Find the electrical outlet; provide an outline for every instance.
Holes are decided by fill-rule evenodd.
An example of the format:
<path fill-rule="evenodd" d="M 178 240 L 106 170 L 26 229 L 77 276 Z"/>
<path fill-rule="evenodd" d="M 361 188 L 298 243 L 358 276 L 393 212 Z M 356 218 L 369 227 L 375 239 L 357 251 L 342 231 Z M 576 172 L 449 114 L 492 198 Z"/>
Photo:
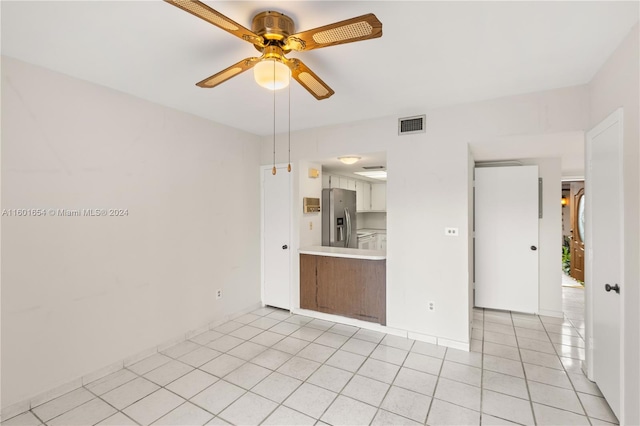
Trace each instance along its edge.
<path fill-rule="evenodd" d="M 445 235 L 448 236 L 453 236 L 457 237 L 458 235 L 458 228 L 451 228 L 447 227 L 446 229 L 445 227 Z"/>
<path fill-rule="evenodd" d="M 223 293 L 222 289 L 218 289 L 216 292 L 216 300 L 221 299 L 222 299 L 223 295 Z"/>
<path fill-rule="evenodd" d="M 435 302 L 433 301 L 429 301 L 428 304 L 428 310 L 431 311 L 435 311 Z"/>

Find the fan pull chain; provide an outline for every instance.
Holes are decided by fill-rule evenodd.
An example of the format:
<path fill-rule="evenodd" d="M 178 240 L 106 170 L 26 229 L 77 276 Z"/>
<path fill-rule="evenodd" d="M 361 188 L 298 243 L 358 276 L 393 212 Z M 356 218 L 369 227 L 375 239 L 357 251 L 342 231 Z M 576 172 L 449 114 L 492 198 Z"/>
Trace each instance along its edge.
<path fill-rule="evenodd" d="M 275 59 L 273 62 L 273 162 L 272 175 L 276 175 L 276 167 L 275 163 L 276 149 L 276 135 L 275 131 L 276 121 L 275 88 Z"/>
<path fill-rule="evenodd" d="M 291 172 L 291 84 L 289 84 L 288 87 L 288 110 L 289 108 L 288 115 L 288 168 L 288 172 Z"/>

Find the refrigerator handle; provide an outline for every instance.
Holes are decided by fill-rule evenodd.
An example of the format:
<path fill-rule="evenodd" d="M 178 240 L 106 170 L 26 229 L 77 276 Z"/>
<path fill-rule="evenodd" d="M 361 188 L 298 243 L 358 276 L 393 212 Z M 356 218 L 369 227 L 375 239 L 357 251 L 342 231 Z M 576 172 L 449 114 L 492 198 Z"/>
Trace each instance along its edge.
<path fill-rule="evenodd" d="M 350 213 L 348 208 L 345 208 L 346 226 L 346 233 L 345 248 L 348 248 L 350 244 L 351 232 L 351 222 Z"/>

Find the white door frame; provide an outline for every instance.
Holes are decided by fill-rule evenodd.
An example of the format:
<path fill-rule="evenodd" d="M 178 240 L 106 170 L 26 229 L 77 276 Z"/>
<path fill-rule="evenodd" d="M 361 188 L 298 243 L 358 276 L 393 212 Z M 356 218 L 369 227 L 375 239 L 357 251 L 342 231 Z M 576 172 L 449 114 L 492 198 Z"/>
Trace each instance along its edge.
<path fill-rule="evenodd" d="M 592 149 L 593 138 L 615 124 L 619 123 L 618 145 L 619 158 L 618 156 L 619 167 L 611 173 L 616 173 L 621 195 L 619 208 L 620 214 L 620 236 L 621 234 L 619 264 L 621 289 L 620 294 L 620 364 L 621 368 L 620 381 L 620 414 L 624 416 L 625 387 L 624 366 L 625 343 L 624 339 L 625 331 L 624 317 L 625 311 L 624 242 L 624 191 L 623 168 L 623 132 L 624 128 L 622 108 L 618 108 L 606 118 L 592 129 L 585 134 L 585 192 L 586 196 L 585 207 L 585 252 L 586 256 L 585 275 L 586 299 L 585 326 L 587 335 L 585 357 L 587 369 L 587 375 L 590 380 L 594 379 L 593 318 L 594 285 L 604 285 L 604 283 L 593 283 L 593 254 L 592 239 L 593 225 L 591 217 L 593 197 L 589 195 L 592 176 Z M 622 417 L 619 422 L 625 423 Z"/>
<path fill-rule="evenodd" d="M 261 303 L 264 307 L 265 296 L 264 292 L 265 286 L 265 276 L 264 272 L 265 268 L 265 243 L 264 220 L 264 171 L 272 171 L 273 165 L 264 165 L 260 167 L 260 241 L 261 252 L 260 256 L 261 262 Z M 290 205 L 289 218 L 290 216 L 289 225 L 289 283 L 291 287 L 293 264 L 293 259 L 292 252 L 297 251 L 292 243 L 293 234 L 293 211 L 294 207 L 293 200 L 293 187 L 294 177 L 292 172 L 287 172 L 288 164 L 279 163 L 275 165 L 278 173 L 291 173 L 289 181 L 289 203 Z M 291 288 L 289 294 L 289 311 L 293 308 L 291 293 Z"/>

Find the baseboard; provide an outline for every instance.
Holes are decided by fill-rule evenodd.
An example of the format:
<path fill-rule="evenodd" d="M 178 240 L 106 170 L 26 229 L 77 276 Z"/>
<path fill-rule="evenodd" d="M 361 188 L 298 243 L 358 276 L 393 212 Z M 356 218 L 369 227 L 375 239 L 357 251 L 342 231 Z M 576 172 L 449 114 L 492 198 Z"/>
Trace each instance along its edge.
<path fill-rule="evenodd" d="M 439 338 L 438 339 L 438 345 L 443 346 L 444 346 L 468 352 L 470 351 L 470 343 L 466 343 L 447 339 Z"/>
<path fill-rule="evenodd" d="M 561 311 L 541 310 L 539 310 L 538 315 L 542 316 L 546 316 L 560 318 L 564 318 L 564 313 Z"/>
<path fill-rule="evenodd" d="M 416 340 L 434 344 L 440 346 L 448 347 L 465 351 L 469 352 L 470 348 L 470 343 L 461 342 L 457 341 L 434 336 L 413 332 L 408 332 L 408 337 Z"/>
<path fill-rule="evenodd" d="M 437 345 L 438 343 L 438 338 L 434 336 L 413 332 L 408 332 L 408 337 L 415 340 L 432 344 Z"/>
<path fill-rule="evenodd" d="M 303 309 L 293 309 L 292 313 L 343 324 L 350 325 L 365 329 L 420 341 L 467 351 L 470 351 L 470 342 L 465 343 L 410 331 L 391 327 L 355 319 Z"/>
<path fill-rule="evenodd" d="M 20 402 L 7 407 L 3 408 L 0 416 L 0 422 L 3 422 L 8 419 L 12 418 L 25 412 L 30 409 L 30 400 L 25 400 L 27 401 Z"/>
<path fill-rule="evenodd" d="M 341 316 L 339 315 L 330 314 L 304 309 L 292 309 L 291 313 L 302 315 L 313 318 L 329 321 L 361 328 L 368 330 L 394 335 L 402 337 L 407 337 L 406 331 L 395 329 L 375 323 Z"/>
<path fill-rule="evenodd" d="M 173 338 L 163 342 L 153 347 L 137 353 L 77 378 L 38 394 L 33 397 L 6 407 L 3 407 L 0 411 L 0 423 L 38 406 L 81 387 L 96 380 L 106 376 L 124 367 L 134 364 L 147 357 L 159 352 L 208 330 L 215 328 L 224 323 L 258 309 L 263 306 L 262 303 L 258 302 L 232 314 L 227 315 L 181 334 Z"/>

